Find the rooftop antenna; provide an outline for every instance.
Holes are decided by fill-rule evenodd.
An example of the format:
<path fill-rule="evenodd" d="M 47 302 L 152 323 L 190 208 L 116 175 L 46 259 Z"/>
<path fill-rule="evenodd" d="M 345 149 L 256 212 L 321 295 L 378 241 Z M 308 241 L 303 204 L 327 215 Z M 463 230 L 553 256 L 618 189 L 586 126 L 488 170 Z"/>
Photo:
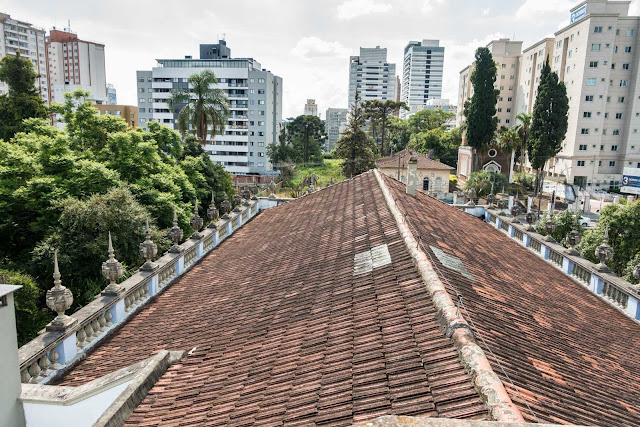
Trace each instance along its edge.
<path fill-rule="evenodd" d="M 226 41 L 226 33 L 223 33 L 222 36 L 222 40 L 225 41 Z"/>

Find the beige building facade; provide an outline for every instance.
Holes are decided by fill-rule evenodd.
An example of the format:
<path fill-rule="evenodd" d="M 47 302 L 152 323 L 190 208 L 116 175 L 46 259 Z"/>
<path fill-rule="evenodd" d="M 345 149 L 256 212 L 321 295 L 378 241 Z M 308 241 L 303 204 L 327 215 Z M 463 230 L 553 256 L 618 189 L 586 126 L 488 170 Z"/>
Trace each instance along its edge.
<path fill-rule="evenodd" d="M 129 105 L 109 105 L 104 104 L 100 105 L 94 105 L 98 110 L 101 115 L 112 115 L 116 116 L 121 117 L 125 120 L 130 127 L 134 128 L 138 128 L 138 107 Z"/>
<path fill-rule="evenodd" d="M 427 156 L 408 149 L 405 149 L 391 156 L 376 160 L 376 167 L 380 172 L 397 180 L 403 183 L 407 183 L 407 167 L 410 158 L 415 157 L 418 161 L 417 167 L 418 189 L 425 191 L 442 192 L 446 193 L 449 192 L 449 176 L 456 170 L 449 166 L 432 159 Z"/>

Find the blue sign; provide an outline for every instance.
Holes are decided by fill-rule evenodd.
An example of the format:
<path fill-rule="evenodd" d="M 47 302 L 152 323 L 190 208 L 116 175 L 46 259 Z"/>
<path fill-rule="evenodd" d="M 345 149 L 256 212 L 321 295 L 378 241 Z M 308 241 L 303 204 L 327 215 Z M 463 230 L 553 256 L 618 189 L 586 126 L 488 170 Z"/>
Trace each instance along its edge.
<path fill-rule="evenodd" d="M 584 5 L 580 7 L 573 12 L 571 14 L 570 23 L 573 23 L 579 20 L 587 15 L 587 4 L 584 4 Z"/>
<path fill-rule="evenodd" d="M 635 187 L 640 188 L 640 176 L 637 176 L 623 175 L 622 184 L 622 186 L 629 187 Z"/>

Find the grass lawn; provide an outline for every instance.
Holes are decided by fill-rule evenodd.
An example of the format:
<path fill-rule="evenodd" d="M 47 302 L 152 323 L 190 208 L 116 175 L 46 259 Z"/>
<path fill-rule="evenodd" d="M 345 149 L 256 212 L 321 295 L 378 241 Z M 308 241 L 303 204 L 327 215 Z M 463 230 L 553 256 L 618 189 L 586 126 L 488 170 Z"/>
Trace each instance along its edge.
<path fill-rule="evenodd" d="M 341 166 L 342 160 L 338 159 L 324 159 L 323 164 L 317 166 L 297 167 L 295 168 L 296 174 L 292 181 L 296 186 L 300 184 L 304 176 L 314 173 L 319 176 L 320 185 L 325 186 L 333 182 L 334 184 L 342 181 L 347 178 L 341 173 Z"/>

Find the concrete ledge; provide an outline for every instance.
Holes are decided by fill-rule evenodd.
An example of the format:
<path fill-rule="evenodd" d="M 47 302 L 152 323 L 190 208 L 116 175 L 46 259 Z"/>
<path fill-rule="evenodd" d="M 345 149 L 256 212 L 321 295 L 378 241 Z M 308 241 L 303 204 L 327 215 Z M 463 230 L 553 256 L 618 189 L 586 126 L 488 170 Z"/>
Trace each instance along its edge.
<path fill-rule="evenodd" d="M 488 421 L 466 420 L 435 418 L 399 416 L 383 416 L 372 420 L 356 424 L 353 427 L 545 427 L 558 426 L 555 424 L 544 424 L 517 422 L 502 422 Z"/>

